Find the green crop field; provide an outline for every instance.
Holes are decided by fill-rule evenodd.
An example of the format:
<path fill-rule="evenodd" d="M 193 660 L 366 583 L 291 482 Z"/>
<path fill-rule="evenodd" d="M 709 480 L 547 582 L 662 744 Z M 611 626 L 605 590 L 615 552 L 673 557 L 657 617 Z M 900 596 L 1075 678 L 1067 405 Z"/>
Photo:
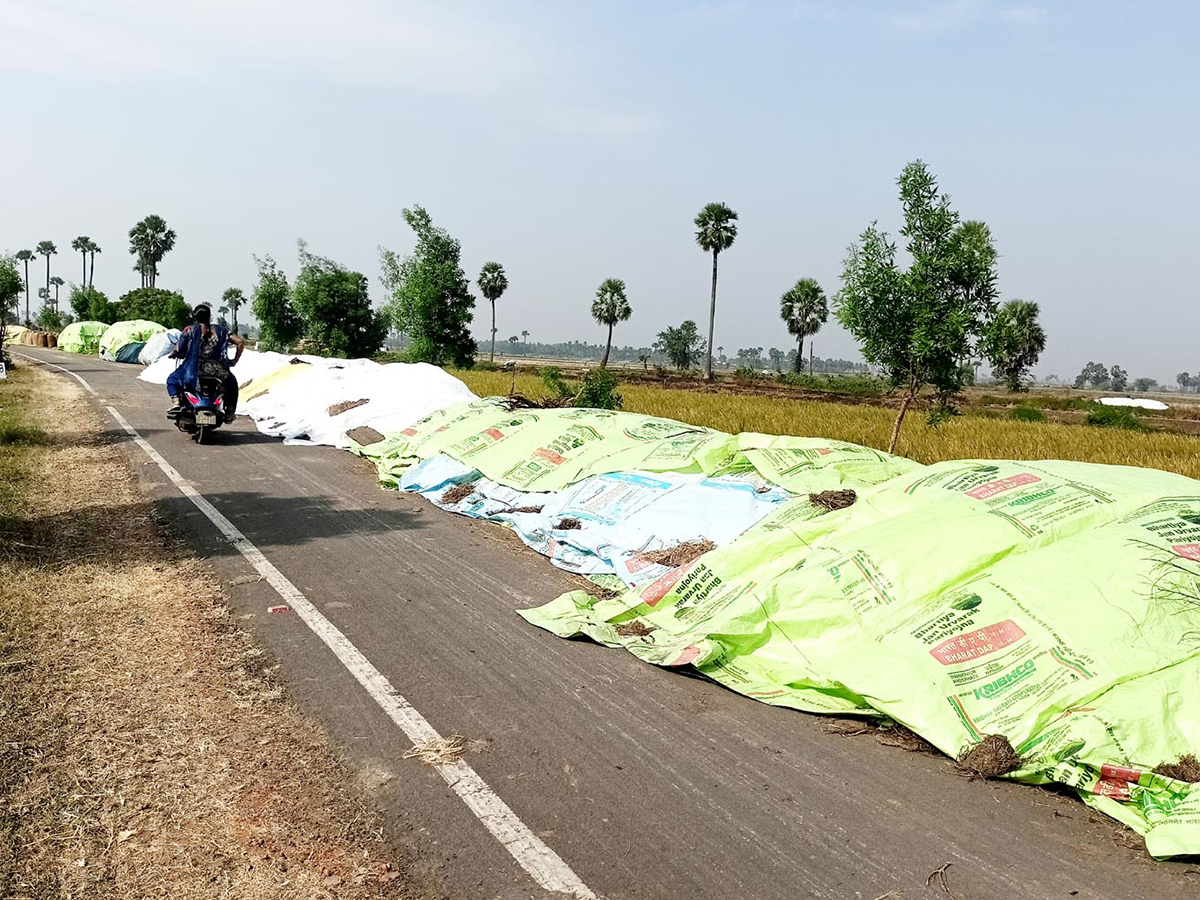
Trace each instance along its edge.
<path fill-rule="evenodd" d="M 1027 422 L 970 415 L 956 417 L 935 428 L 928 427 L 919 410 L 907 417 L 897 452 L 923 463 L 968 458 L 1059 459 L 1158 468 L 1200 479 L 1200 436 L 1164 432 L 1142 432 L 1050 422 Z M 895 415 L 890 408 L 825 401 L 665 388 L 644 383 L 621 384 L 625 410 L 651 414 L 733 433 L 745 431 L 833 438 L 885 449 Z M 507 395 L 513 385 L 513 374 L 498 371 L 453 370 L 479 396 Z M 515 391 L 537 398 L 546 393 L 538 376 L 521 371 L 515 375 Z"/>

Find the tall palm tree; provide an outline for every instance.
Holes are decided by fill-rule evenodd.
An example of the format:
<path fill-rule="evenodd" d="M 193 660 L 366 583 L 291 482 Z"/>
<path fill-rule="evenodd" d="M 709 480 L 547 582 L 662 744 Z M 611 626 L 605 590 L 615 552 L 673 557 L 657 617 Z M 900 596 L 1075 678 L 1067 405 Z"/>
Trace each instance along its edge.
<path fill-rule="evenodd" d="M 90 237 L 82 235 L 74 239 L 71 244 L 72 249 L 81 253 L 83 270 L 81 283 L 85 288 L 87 285 L 87 261 L 89 249 L 92 244 Z"/>
<path fill-rule="evenodd" d="M 222 299 L 228 307 L 231 313 L 231 330 L 236 334 L 238 330 L 238 310 L 246 301 L 244 294 L 240 288 L 234 287 L 230 287 L 223 292 Z"/>
<path fill-rule="evenodd" d="M 1014 299 L 1003 304 L 985 334 L 982 348 L 995 368 L 993 373 L 1004 380 L 1009 391 L 1018 392 L 1026 388 L 1026 381 L 1029 369 L 1036 364 L 1046 345 L 1046 333 L 1038 321 L 1039 307 L 1036 302 L 1018 299 Z"/>
<path fill-rule="evenodd" d="M 795 367 L 796 372 L 803 372 L 803 354 L 805 338 L 816 334 L 829 317 L 828 303 L 825 293 L 816 280 L 811 278 L 802 278 L 789 290 L 782 295 L 780 301 L 780 314 L 790 333 L 798 339 L 798 346 Z"/>
<path fill-rule="evenodd" d="M 495 313 L 495 303 L 508 287 L 508 282 L 502 266 L 497 262 L 491 261 L 484 264 L 481 270 L 477 283 L 483 296 L 490 301 L 492 316 L 490 361 L 494 361 L 495 339 L 496 334 Z"/>
<path fill-rule="evenodd" d="M 24 263 L 25 275 L 26 312 L 25 319 L 27 325 L 30 325 L 30 297 L 29 274 L 29 264 L 36 254 L 33 250 L 24 249 L 19 251 L 15 254 L 15 258 Z"/>
<path fill-rule="evenodd" d="M 521 333 L 522 339 L 522 344 L 527 344 L 528 342 L 529 331 L 524 329 Z M 527 353 L 527 347 L 526 350 Z"/>
<path fill-rule="evenodd" d="M 737 213 L 724 203 L 714 202 L 706 205 L 695 218 L 696 239 L 701 249 L 712 253 L 713 258 L 709 329 L 703 377 L 707 380 L 712 380 L 712 353 L 717 293 L 718 257 L 721 252 L 731 247 L 737 235 Z"/>
<path fill-rule="evenodd" d="M 613 328 L 617 322 L 627 321 L 631 316 L 632 311 L 626 295 L 626 286 L 623 280 L 610 278 L 601 283 L 592 302 L 591 314 L 597 322 L 608 327 L 607 341 L 600 367 L 605 368 L 609 359 L 611 349 Z"/>
<path fill-rule="evenodd" d="M 96 254 L 102 252 L 101 247 L 94 242 L 90 242 L 88 250 L 90 257 L 89 273 L 87 286 L 90 288 L 94 286 L 94 263 Z"/>
<path fill-rule="evenodd" d="M 130 252 L 138 259 L 134 269 L 142 273 L 142 287 L 155 287 L 159 264 L 166 253 L 173 249 L 176 238 L 176 232 L 168 227 L 162 217 L 152 214 L 137 223 L 129 232 L 130 244 Z"/>
<path fill-rule="evenodd" d="M 55 276 L 50 279 L 50 283 L 54 288 L 54 309 L 57 314 L 59 307 L 59 289 L 65 282 L 60 276 Z"/>
<path fill-rule="evenodd" d="M 37 246 L 37 253 L 46 257 L 46 288 L 47 296 L 49 293 L 51 272 L 50 267 L 50 256 L 57 254 L 57 249 L 53 241 L 40 241 Z"/>

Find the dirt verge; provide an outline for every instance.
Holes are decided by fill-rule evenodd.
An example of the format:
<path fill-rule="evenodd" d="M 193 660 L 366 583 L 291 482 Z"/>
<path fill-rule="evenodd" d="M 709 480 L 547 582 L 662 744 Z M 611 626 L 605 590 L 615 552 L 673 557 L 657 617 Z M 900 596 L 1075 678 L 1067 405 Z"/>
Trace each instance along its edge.
<path fill-rule="evenodd" d="M 23 366 L 0 384 L 0 404 L 8 427 L 0 428 L 0 757 L 0 896 L 34 898 L 343 898 L 412 896 L 394 851 L 383 841 L 379 817 L 337 761 L 320 730 L 285 700 L 271 676 L 271 661 L 231 619 L 211 572 L 166 537 L 117 448 L 102 442 L 98 418 L 81 403 L 81 390 L 65 380 Z M 15 417 L 34 408 L 42 430 L 20 426 Z"/>

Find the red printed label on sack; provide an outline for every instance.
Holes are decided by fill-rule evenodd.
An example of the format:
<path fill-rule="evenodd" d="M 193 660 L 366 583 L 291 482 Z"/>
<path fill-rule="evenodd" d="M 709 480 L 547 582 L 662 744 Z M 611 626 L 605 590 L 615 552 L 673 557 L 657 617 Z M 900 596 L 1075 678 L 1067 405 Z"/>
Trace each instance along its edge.
<path fill-rule="evenodd" d="M 1118 781 L 1122 781 L 1134 784 L 1139 782 L 1141 775 L 1140 771 L 1125 767 L 1107 764 L 1101 766 L 1101 777 L 1103 780 Z"/>
<path fill-rule="evenodd" d="M 1200 561 L 1200 543 L 1193 543 L 1173 546 L 1174 553 L 1191 560 Z"/>
<path fill-rule="evenodd" d="M 415 435 L 418 433 L 416 429 L 410 427 L 403 430 L 402 434 L 410 437 Z"/>
<path fill-rule="evenodd" d="M 693 646 L 687 646 L 676 659 L 668 664 L 670 666 L 681 666 L 690 664 L 696 660 L 701 654 L 700 648 Z"/>
<path fill-rule="evenodd" d="M 1022 473 L 1010 477 L 990 482 L 979 486 L 966 492 L 967 496 L 981 500 L 985 500 L 1004 492 L 1022 486 L 1039 482 L 1041 478 L 1029 473 Z"/>
<path fill-rule="evenodd" d="M 669 591 L 674 587 L 696 562 L 692 563 L 668 572 L 642 589 L 640 596 L 643 602 L 652 607 L 658 604 Z"/>
<path fill-rule="evenodd" d="M 1014 621 L 1010 619 L 947 640 L 928 651 L 943 665 L 952 665 L 977 659 L 1008 646 L 1024 637 L 1025 633 Z"/>
<path fill-rule="evenodd" d="M 484 430 L 483 434 L 495 441 L 501 440 L 504 436 L 503 432 L 495 428 L 489 428 Z"/>
<path fill-rule="evenodd" d="M 556 452 L 547 448 L 540 448 L 532 454 L 549 462 L 554 465 L 560 465 L 567 460 L 562 456 Z"/>
<path fill-rule="evenodd" d="M 1110 780 L 1101 778 L 1092 790 L 1094 794 L 1119 800 L 1128 800 L 1130 796 L 1130 786 L 1128 782 L 1121 780 Z"/>

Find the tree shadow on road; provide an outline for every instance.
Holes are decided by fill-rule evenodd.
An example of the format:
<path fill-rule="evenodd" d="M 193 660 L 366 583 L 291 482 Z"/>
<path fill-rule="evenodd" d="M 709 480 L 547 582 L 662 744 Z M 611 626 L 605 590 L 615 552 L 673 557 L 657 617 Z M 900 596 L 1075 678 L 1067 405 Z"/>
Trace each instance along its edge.
<path fill-rule="evenodd" d="M 94 503 L 71 511 L 40 515 L 36 507 L 24 511 L 24 515 L 0 517 L 0 545 L 6 555 L 19 555 L 38 565 L 52 567 L 91 553 L 89 535 L 123 530 L 130 525 L 150 521 L 165 529 L 162 544 L 148 547 L 144 541 L 127 543 L 113 565 L 161 558 L 164 546 L 170 547 L 173 538 L 181 539 L 195 555 L 213 557 L 240 555 L 236 546 L 186 497 L 175 495 L 158 500 L 143 499 L 133 503 Z M 419 514 L 409 510 L 381 507 L 348 508 L 328 495 L 281 498 L 250 491 L 209 492 L 204 497 L 265 553 L 275 547 L 293 547 L 331 538 L 385 534 L 423 527 Z M 42 546 L 38 534 L 70 535 L 73 539 Z"/>

